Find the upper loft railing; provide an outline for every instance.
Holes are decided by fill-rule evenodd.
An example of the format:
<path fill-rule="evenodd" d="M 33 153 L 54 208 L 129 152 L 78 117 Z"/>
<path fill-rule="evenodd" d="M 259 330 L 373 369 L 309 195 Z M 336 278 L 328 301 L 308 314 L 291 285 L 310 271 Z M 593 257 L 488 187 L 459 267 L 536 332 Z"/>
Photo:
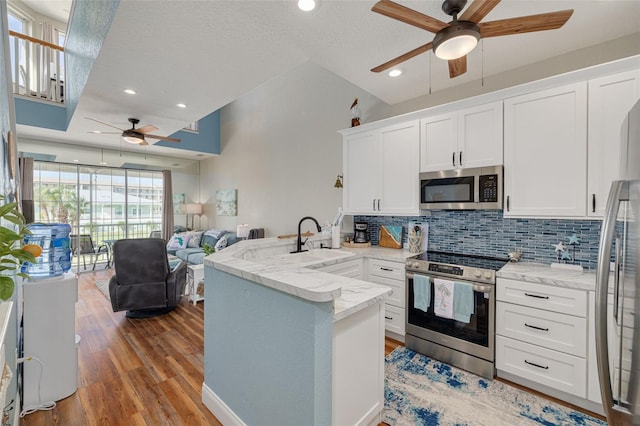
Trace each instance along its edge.
<path fill-rule="evenodd" d="M 64 103 L 64 48 L 60 46 L 13 31 L 9 31 L 12 81 L 14 94 L 59 103 Z"/>

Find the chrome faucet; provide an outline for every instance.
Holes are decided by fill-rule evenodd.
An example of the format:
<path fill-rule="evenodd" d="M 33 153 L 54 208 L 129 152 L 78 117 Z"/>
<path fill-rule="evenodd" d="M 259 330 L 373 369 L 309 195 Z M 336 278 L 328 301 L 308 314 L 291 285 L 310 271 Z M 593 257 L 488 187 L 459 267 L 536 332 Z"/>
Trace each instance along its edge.
<path fill-rule="evenodd" d="M 312 217 L 308 216 L 302 218 L 299 222 L 298 227 L 297 241 L 296 250 L 290 253 L 297 253 L 302 252 L 308 250 L 302 250 L 302 245 L 305 244 L 308 239 L 307 237 L 303 243 L 301 236 L 301 226 L 304 221 L 308 219 L 313 221 L 316 225 L 318 232 L 322 232 L 322 231 L 321 227 L 316 219 Z"/>

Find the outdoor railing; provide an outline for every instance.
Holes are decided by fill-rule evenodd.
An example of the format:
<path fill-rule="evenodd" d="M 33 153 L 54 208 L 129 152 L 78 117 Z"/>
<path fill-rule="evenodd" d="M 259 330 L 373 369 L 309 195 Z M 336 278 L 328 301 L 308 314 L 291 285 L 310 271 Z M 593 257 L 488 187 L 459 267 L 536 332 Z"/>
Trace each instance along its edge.
<path fill-rule="evenodd" d="M 9 31 L 9 39 L 11 50 L 13 86 L 14 94 L 33 97 L 58 103 L 64 103 L 64 48 L 42 40 L 13 31 Z"/>

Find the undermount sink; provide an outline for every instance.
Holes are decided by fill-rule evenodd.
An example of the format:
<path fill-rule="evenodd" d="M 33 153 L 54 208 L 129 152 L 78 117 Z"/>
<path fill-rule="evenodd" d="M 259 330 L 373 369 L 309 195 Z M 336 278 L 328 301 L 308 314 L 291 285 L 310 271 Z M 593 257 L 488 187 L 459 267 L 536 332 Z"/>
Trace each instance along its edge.
<path fill-rule="evenodd" d="M 296 253 L 291 253 L 275 256 L 276 258 L 287 261 L 292 263 L 310 265 L 310 264 L 319 263 L 327 260 L 336 259 L 353 256 L 353 253 L 334 249 L 312 249 L 314 250 Z"/>

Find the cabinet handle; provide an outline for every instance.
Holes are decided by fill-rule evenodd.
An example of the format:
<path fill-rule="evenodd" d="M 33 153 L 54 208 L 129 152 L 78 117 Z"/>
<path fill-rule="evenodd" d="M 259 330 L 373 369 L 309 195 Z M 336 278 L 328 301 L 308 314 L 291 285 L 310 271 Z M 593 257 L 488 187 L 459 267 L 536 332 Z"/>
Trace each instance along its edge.
<path fill-rule="evenodd" d="M 510 211 L 510 197 L 508 194 L 506 200 L 506 205 L 507 211 Z"/>
<path fill-rule="evenodd" d="M 526 296 L 540 299 L 544 299 L 548 300 L 549 298 L 549 296 L 542 296 L 534 294 L 524 293 L 525 295 Z"/>
<path fill-rule="evenodd" d="M 545 328 L 532 325 L 525 323 L 524 324 L 525 326 L 530 328 L 542 331 L 549 331 L 549 328 Z"/>
<path fill-rule="evenodd" d="M 596 211 L 596 193 L 592 194 L 592 212 L 595 213 Z"/>
<path fill-rule="evenodd" d="M 463 165 L 462 158 L 462 151 L 460 151 L 459 154 L 459 165 L 461 166 Z"/>
<path fill-rule="evenodd" d="M 376 211 L 374 210 L 376 210 L 375 205 L 375 201 L 377 200 L 373 199 L 372 202 L 373 200 L 372 210 Z"/>
<path fill-rule="evenodd" d="M 544 366 L 531 362 L 530 362 L 525 359 L 524 361 L 525 363 L 539 368 L 548 370 L 549 368 L 548 366 Z"/>
<path fill-rule="evenodd" d="M 389 317 L 385 315 L 385 319 L 389 320 L 393 320 L 393 317 Z"/>
<path fill-rule="evenodd" d="M 393 269 L 384 267 L 380 267 L 381 270 L 386 271 L 393 271 Z"/>
<path fill-rule="evenodd" d="M 453 152 L 452 155 L 452 164 L 454 168 L 455 166 L 455 152 Z"/>
<path fill-rule="evenodd" d="M 380 211 L 380 199 L 378 199 L 377 202 L 377 210 Z"/>

